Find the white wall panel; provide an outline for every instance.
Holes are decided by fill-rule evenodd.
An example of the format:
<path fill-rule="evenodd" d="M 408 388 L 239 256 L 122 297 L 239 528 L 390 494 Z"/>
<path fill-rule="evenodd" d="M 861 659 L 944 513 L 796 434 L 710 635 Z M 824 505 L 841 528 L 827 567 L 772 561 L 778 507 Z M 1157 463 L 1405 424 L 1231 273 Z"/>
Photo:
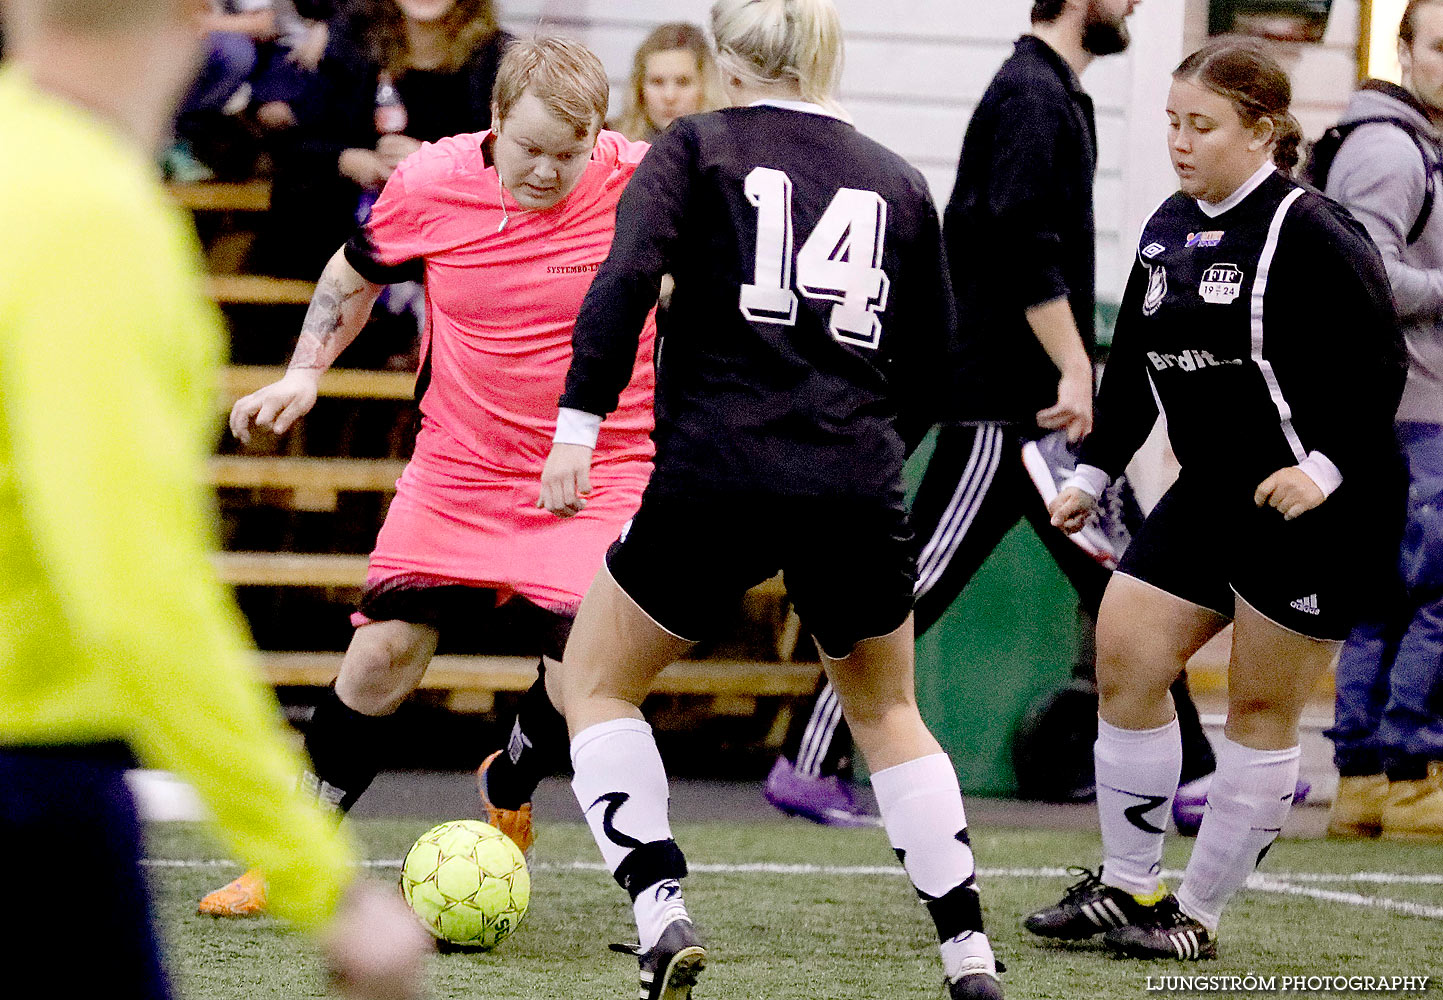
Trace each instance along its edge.
<path fill-rule="evenodd" d="M 837 0 L 847 38 L 847 63 L 839 96 L 862 131 L 903 155 L 924 173 L 940 206 L 949 196 L 965 126 L 990 78 L 1012 49 L 1012 41 L 1026 29 L 1031 0 Z M 1182 56 L 1183 4 L 1177 0 L 1153 0 L 1139 6 L 1132 20 L 1135 44 L 1126 54 L 1097 61 L 1082 77 L 1098 111 L 1099 165 L 1097 208 L 1100 299 L 1116 301 L 1131 261 L 1131 245 L 1141 221 L 1173 187 L 1166 155 L 1163 107 L 1169 71 Z M 613 83 L 615 109 L 628 72 L 633 49 L 650 29 L 663 21 L 687 20 L 706 25 L 711 0 L 498 0 L 504 26 L 517 35 L 552 32 L 580 37 L 602 57 Z M 1331 83 L 1352 41 L 1352 31 L 1332 31 L 1327 52 L 1302 67 L 1309 92 L 1329 110 L 1346 92 Z M 1340 0 L 1343 16 L 1356 22 L 1356 0 Z"/>

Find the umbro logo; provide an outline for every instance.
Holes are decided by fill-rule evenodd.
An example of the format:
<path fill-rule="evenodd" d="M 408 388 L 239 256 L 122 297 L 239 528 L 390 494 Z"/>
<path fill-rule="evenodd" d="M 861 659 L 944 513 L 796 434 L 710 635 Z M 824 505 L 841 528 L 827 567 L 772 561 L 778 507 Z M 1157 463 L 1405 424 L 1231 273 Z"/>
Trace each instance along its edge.
<path fill-rule="evenodd" d="M 1166 247 L 1158 243 L 1152 242 L 1141 251 L 1143 257 L 1150 259 L 1166 251 Z"/>
<path fill-rule="evenodd" d="M 1290 602 L 1290 606 L 1295 609 L 1313 615 L 1320 615 L 1320 610 L 1318 604 L 1317 594 L 1313 594 Z"/>
<path fill-rule="evenodd" d="M 507 746 L 507 755 L 512 764 L 516 764 L 525 751 L 533 748 L 533 744 L 521 728 L 521 723 L 519 715 L 514 724 Z"/>

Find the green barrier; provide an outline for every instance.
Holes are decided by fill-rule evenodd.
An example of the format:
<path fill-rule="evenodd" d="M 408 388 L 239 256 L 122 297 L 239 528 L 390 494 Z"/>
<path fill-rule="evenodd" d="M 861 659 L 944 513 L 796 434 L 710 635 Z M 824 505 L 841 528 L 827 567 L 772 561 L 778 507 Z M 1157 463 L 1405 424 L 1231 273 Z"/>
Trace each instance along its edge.
<path fill-rule="evenodd" d="M 1024 711 L 1038 698 L 1061 687 L 1070 679 L 1078 648 L 1078 603 L 1076 594 L 1028 523 L 1023 521 L 1008 534 L 947 612 L 917 643 L 917 696 L 922 715 L 955 764 L 964 792 L 1005 796 L 1017 790 L 1011 754 L 1013 732 Z M 914 490 L 934 446 L 931 436 L 916 452 L 907 469 L 909 487 Z"/>

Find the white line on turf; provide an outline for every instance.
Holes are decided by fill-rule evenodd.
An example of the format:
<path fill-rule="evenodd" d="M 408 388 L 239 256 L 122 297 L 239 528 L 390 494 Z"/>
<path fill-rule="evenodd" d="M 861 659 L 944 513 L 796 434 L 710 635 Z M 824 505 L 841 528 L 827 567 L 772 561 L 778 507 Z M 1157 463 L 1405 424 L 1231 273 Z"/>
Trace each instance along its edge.
<path fill-rule="evenodd" d="M 1443 885 L 1443 875 L 1378 872 L 1335 873 L 1293 872 L 1251 875 L 1246 886 L 1255 891 L 1296 896 L 1361 908 L 1376 909 L 1443 921 L 1443 907 L 1414 902 L 1311 887 L 1296 883 L 1365 883 L 1385 885 Z M 710 863 L 688 864 L 692 873 L 854 876 L 899 876 L 904 874 L 900 866 L 841 866 L 765 863 Z M 983 868 L 978 871 L 979 878 L 1048 878 L 1071 877 L 1067 868 Z M 236 862 L 226 859 L 144 859 L 141 863 L 147 867 L 169 869 L 192 869 L 216 867 L 239 867 Z M 529 867 L 534 871 L 571 871 L 604 872 L 607 868 L 601 863 L 575 861 L 571 862 L 534 862 Z M 400 869 L 399 858 L 361 861 L 362 866 L 374 869 Z M 1177 870 L 1166 870 L 1161 875 L 1177 881 L 1183 873 Z"/>
<path fill-rule="evenodd" d="M 904 870 L 898 865 L 850 866 L 751 862 L 747 863 L 688 863 L 690 871 L 721 874 L 758 874 L 849 876 L 901 876 Z M 1265 883 L 1352 883 L 1394 885 L 1443 885 L 1443 874 L 1379 872 L 1330 873 L 1281 871 L 1252 875 L 1249 882 L 1249 888 L 1266 888 Z M 980 878 L 1059 878 L 1073 875 L 1068 869 L 1059 867 L 1000 867 L 978 869 Z M 142 865 L 157 868 L 179 868 L 239 867 L 237 862 L 227 859 L 144 859 Z M 532 862 L 530 869 L 540 871 L 606 871 L 605 865 L 594 862 Z M 363 860 L 362 866 L 377 869 L 400 869 L 401 859 Z M 1176 880 L 1182 876 L 1182 870 L 1169 870 L 1162 873 L 1164 877 Z"/>
<path fill-rule="evenodd" d="M 1355 893 L 1311 888 L 1264 876 L 1255 875 L 1249 880 L 1248 887 L 1255 890 L 1304 897 L 1358 907 L 1379 909 L 1443 921 L 1443 907 L 1381 897 L 1373 897 Z"/>

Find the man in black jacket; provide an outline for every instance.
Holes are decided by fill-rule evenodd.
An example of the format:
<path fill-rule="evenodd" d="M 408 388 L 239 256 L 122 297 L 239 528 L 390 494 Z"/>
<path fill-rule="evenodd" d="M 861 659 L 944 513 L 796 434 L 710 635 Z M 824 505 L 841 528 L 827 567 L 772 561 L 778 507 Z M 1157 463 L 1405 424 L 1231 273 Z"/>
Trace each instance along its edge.
<path fill-rule="evenodd" d="M 917 544 L 916 629 L 919 636 L 941 617 L 1007 532 L 1025 516 L 1076 589 L 1088 614 L 1095 617 L 1110 570 L 1050 525 L 1045 507 L 1023 466 L 1022 445 L 1058 430 L 1075 443 L 1092 428 L 1095 279 L 1094 181 L 1098 151 L 1093 105 L 1077 77 L 1095 58 L 1124 51 L 1130 41 L 1126 21 L 1141 0 L 1034 0 L 1031 32 L 1021 38 L 984 93 L 966 131 L 954 189 L 944 215 L 944 230 L 969 373 L 960 403 L 977 424 L 943 427 L 911 512 Z M 799 720 L 767 783 L 767 798 L 781 809 L 824 823 L 852 825 L 868 822 L 836 775 L 848 745 L 834 694 L 824 686 L 809 717 Z M 1187 748 L 1184 782 L 1212 772 L 1212 753 L 1181 678 L 1176 688 Z M 1053 789 L 1023 788 L 1024 793 L 1060 797 L 1090 791 L 1090 773 L 1068 778 L 1052 766 Z M 1051 444 L 1065 456 L 1060 435 Z"/>

